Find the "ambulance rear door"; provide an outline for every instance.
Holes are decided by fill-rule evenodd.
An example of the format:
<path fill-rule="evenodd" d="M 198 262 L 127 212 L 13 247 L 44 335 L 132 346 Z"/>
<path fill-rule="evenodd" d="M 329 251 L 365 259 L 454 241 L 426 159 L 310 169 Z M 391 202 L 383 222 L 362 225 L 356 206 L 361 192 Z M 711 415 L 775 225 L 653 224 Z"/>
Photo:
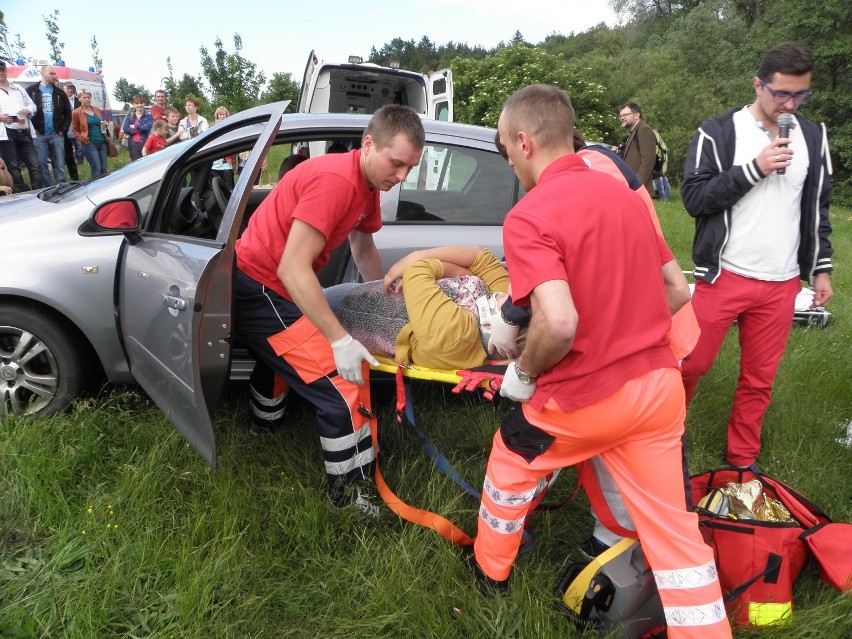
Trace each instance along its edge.
<path fill-rule="evenodd" d="M 315 81 L 315 75 L 319 60 L 315 53 L 315 50 L 311 50 L 306 64 L 299 96 L 296 112 L 301 113 L 305 113 L 309 112 L 309 104 L 313 89 L 313 85 Z"/>
<path fill-rule="evenodd" d="M 427 90 L 427 116 L 431 119 L 454 122 L 453 99 L 452 72 L 448 67 L 431 73 L 428 75 L 426 84 Z"/>

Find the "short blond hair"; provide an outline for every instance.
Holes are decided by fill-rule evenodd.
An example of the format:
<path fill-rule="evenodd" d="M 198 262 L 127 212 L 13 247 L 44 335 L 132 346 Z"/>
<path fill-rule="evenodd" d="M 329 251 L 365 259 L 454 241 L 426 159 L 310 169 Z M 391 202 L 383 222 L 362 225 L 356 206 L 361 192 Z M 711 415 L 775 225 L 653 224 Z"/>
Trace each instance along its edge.
<path fill-rule="evenodd" d="M 564 91 L 552 85 L 534 84 L 520 89 L 507 99 L 503 106 L 502 115 L 510 138 L 514 139 L 521 130 L 535 137 L 544 148 L 558 146 L 573 139 L 575 113 L 569 97 Z"/>

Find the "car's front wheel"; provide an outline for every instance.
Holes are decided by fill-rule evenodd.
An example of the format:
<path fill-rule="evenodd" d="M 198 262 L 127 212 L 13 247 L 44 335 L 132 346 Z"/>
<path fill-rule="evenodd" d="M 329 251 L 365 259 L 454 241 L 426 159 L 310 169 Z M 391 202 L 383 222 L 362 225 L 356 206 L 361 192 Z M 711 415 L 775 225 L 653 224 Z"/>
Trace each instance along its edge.
<path fill-rule="evenodd" d="M 0 416 L 33 414 L 50 415 L 63 411 L 69 406 L 73 398 L 81 394 L 88 384 L 92 355 L 79 344 L 80 337 L 75 335 L 52 316 L 22 304 L 0 303 Z"/>

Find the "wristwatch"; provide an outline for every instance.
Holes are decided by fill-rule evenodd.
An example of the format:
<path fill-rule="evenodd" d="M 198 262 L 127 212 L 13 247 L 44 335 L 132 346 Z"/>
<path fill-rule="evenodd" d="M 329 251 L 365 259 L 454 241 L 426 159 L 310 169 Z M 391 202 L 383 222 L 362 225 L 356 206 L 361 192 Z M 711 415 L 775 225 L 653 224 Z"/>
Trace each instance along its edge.
<path fill-rule="evenodd" d="M 515 365 L 516 374 L 518 379 L 521 383 L 529 385 L 535 382 L 536 378 L 525 371 L 521 369 L 516 360 Z"/>

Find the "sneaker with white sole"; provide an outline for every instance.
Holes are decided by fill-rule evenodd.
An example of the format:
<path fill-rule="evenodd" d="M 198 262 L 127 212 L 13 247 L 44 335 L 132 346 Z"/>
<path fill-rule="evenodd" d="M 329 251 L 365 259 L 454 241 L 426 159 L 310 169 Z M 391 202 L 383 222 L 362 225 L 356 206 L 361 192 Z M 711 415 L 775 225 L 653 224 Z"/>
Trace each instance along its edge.
<path fill-rule="evenodd" d="M 375 519 L 379 518 L 381 510 L 375 499 L 362 485 L 352 484 L 327 492 L 328 499 L 336 509 L 352 508 L 358 511 L 361 516 L 368 518 Z"/>
<path fill-rule="evenodd" d="M 362 516 L 374 519 L 378 519 L 380 515 L 380 507 L 373 501 L 372 497 L 356 486 L 355 489 L 355 497 L 352 502 L 352 506 L 359 510 Z"/>

